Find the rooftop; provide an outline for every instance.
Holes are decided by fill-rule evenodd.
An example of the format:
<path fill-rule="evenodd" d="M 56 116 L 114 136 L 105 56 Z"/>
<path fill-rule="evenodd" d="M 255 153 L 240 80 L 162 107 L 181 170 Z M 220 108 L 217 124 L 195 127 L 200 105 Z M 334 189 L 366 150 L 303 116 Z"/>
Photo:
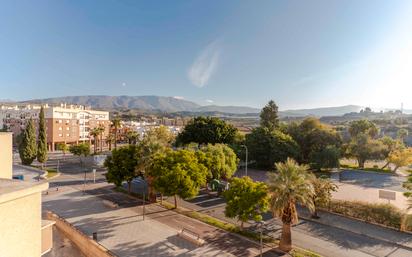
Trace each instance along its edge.
<path fill-rule="evenodd" d="M 20 198 L 36 193 L 41 192 L 48 189 L 48 182 L 31 182 L 18 180 L 8 179 L 0 179 L 0 204 L 6 202 L 16 199 Z"/>

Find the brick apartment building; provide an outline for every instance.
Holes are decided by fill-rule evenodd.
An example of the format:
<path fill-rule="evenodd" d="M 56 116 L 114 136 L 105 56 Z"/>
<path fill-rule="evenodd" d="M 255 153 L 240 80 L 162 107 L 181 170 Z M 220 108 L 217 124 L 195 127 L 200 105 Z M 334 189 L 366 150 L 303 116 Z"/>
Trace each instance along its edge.
<path fill-rule="evenodd" d="M 102 136 L 103 140 L 108 136 L 110 127 L 109 112 L 93 110 L 83 106 L 62 104 L 59 106 L 52 106 L 44 105 L 46 125 L 47 139 L 48 147 L 50 151 L 55 151 L 57 143 L 61 143 L 76 144 L 80 142 L 92 142 L 93 138 L 90 134 L 90 131 L 97 127 L 101 126 L 105 128 Z M 19 135 L 24 129 L 27 122 L 31 117 L 37 126 L 41 105 L 27 105 L 25 106 L 1 106 L 0 111 L 0 128 L 7 128 L 7 130 L 13 132 L 14 136 Z"/>

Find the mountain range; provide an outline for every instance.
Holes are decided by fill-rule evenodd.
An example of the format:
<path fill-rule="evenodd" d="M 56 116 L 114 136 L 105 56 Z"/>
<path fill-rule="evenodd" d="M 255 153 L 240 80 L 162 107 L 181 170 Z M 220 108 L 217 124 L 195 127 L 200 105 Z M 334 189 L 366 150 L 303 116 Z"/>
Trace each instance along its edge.
<path fill-rule="evenodd" d="M 147 111 L 174 112 L 182 112 L 209 113 L 213 112 L 233 114 L 250 114 L 257 115 L 261 109 L 244 106 L 227 106 L 209 105 L 203 106 L 191 101 L 173 97 L 157 96 L 125 96 L 89 95 L 83 96 L 69 96 L 29 100 L 14 102 L 9 100 L 5 101 L 0 101 L 8 104 L 12 103 L 21 104 L 46 103 L 52 105 L 57 105 L 62 103 L 82 105 L 90 106 L 95 109 L 114 110 L 135 109 Z M 355 105 L 348 105 L 337 107 L 329 107 L 309 109 L 287 110 L 279 112 L 280 116 L 285 117 L 318 116 L 316 117 L 329 116 L 340 116 L 347 113 L 354 112 L 359 112 L 363 107 Z"/>

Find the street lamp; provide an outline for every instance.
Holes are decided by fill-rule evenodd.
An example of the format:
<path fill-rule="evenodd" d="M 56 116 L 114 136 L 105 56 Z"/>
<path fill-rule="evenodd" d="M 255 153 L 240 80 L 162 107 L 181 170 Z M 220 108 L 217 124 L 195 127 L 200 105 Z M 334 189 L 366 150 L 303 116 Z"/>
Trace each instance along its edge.
<path fill-rule="evenodd" d="M 143 216 L 143 220 L 145 220 L 145 200 L 146 186 L 146 182 L 145 180 L 141 180 L 145 183 L 141 183 L 143 184 L 143 204 L 142 208 L 143 208 L 142 212 Z"/>
<path fill-rule="evenodd" d="M 248 166 L 248 149 L 246 145 L 240 145 L 245 148 L 246 152 L 246 156 L 245 161 L 246 161 L 245 168 L 245 176 L 247 176 Z"/>
<path fill-rule="evenodd" d="M 263 253 L 263 237 L 262 235 L 263 231 L 264 221 L 259 221 L 260 229 L 260 257 L 262 257 Z"/>

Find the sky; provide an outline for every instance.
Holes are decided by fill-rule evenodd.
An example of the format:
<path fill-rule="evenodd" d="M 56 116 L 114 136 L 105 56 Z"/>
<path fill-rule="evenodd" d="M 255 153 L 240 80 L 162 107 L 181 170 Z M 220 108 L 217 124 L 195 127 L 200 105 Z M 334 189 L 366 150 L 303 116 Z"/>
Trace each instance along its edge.
<path fill-rule="evenodd" d="M 170 96 L 196 102 L 200 104 L 235 105 L 261 107 L 272 98 L 282 110 L 289 109 L 334 106 L 354 104 L 376 108 L 399 108 L 403 102 L 405 108 L 412 108 L 412 1 L 388 0 L 316 0 L 306 1 L 244 0 L 170 1 L 83 0 L 16 1 L 0 0 L 0 99 L 24 100 L 28 99 L 75 95 L 149 95 Z"/>

